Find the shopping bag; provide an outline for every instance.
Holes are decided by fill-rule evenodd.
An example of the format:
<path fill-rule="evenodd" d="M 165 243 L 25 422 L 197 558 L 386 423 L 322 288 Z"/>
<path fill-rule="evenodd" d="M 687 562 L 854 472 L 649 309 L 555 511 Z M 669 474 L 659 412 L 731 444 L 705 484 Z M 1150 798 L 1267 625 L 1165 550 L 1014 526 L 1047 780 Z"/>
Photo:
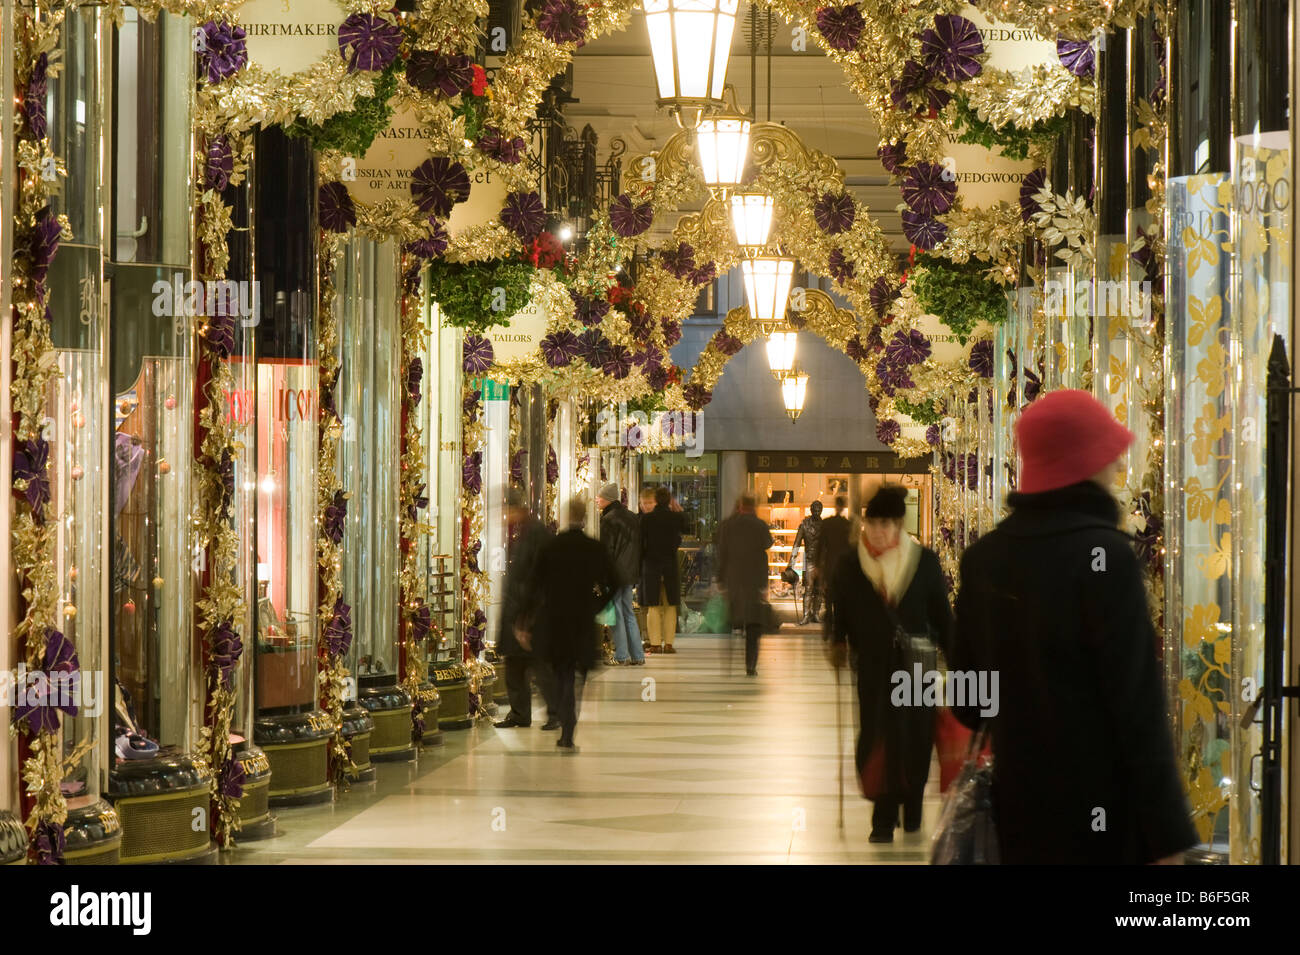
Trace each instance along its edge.
<path fill-rule="evenodd" d="M 704 622 L 703 631 L 712 634 L 726 634 L 730 632 L 729 621 L 729 611 L 727 599 L 723 594 L 715 594 L 709 599 L 704 612 Z"/>
<path fill-rule="evenodd" d="M 940 793 L 946 793 L 952 783 L 958 776 L 965 763 L 971 740 L 972 732 L 960 723 L 950 709 L 943 707 L 938 710 L 934 725 L 934 742 L 940 769 Z"/>
<path fill-rule="evenodd" d="M 860 790 L 864 798 L 869 800 L 874 801 L 885 795 L 888 789 L 886 777 L 887 764 L 886 759 L 886 748 L 883 740 L 877 740 L 870 753 L 866 763 L 861 769 L 859 775 Z"/>
<path fill-rule="evenodd" d="M 617 622 L 617 614 L 614 603 L 611 601 L 605 605 L 603 609 L 597 613 L 596 618 L 597 624 L 608 627 L 614 627 Z"/>
<path fill-rule="evenodd" d="M 972 738 L 965 765 L 945 796 L 932 844 L 931 865 L 993 865 L 999 863 L 999 850 L 993 815 L 993 757 L 983 751 L 984 733 L 983 729 Z"/>

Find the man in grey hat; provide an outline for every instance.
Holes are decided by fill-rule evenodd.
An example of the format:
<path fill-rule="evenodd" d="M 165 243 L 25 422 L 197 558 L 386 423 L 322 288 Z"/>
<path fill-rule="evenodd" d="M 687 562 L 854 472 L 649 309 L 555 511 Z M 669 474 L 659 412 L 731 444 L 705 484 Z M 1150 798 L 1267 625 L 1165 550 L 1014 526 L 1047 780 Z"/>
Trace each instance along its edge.
<path fill-rule="evenodd" d="M 645 661 L 641 635 L 633 607 L 633 587 L 640 575 L 640 540 L 638 520 L 622 502 L 617 484 L 607 483 L 599 490 L 596 501 L 601 511 L 600 524 L 600 539 L 615 567 L 618 587 L 614 595 L 615 623 L 612 629 L 615 652 L 615 664 L 644 665 Z"/>
<path fill-rule="evenodd" d="M 549 663 L 533 655 L 531 643 L 525 647 L 516 636 L 516 629 L 527 622 L 521 618 L 531 599 L 529 591 L 539 557 L 552 538 L 551 532 L 529 511 L 523 492 L 513 486 L 507 493 L 506 510 L 508 557 L 497 650 L 505 659 L 505 674 L 510 710 L 506 717 L 494 725 L 498 728 L 525 727 L 531 725 L 531 692 L 529 676 L 531 671 L 547 704 L 549 718 L 543 729 L 560 729 L 553 676 Z"/>

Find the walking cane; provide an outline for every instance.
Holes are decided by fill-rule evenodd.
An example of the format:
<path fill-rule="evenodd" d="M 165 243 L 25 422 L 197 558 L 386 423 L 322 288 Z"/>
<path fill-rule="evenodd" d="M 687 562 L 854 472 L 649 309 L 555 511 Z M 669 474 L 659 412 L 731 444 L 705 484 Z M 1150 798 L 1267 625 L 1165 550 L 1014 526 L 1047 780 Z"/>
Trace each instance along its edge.
<path fill-rule="evenodd" d="M 835 665 L 836 701 L 836 725 L 837 747 L 838 783 L 838 826 L 842 833 L 844 828 L 844 769 L 843 732 L 840 667 Z"/>

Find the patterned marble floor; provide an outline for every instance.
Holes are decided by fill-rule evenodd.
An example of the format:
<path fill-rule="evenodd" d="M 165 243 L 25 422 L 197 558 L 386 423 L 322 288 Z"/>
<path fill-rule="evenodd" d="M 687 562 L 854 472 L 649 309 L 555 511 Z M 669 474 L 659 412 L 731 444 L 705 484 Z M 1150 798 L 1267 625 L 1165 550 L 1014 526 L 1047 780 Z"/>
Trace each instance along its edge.
<path fill-rule="evenodd" d="M 537 715 L 531 728 L 498 730 L 485 721 L 468 730 L 444 733 L 445 744 L 423 750 L 417 764 L 378 764 L 378 781 L 341 794 L 331 806 L 278 810 L 280 836 L 243 845 L 225 857 L 229 863 L 270 864 L 443 863 L 508 861 L 518 863 L 924 863 L 939 802 L 933 771 L 920 835 L 897 834 L 893 845 L 869 845 L 870 805 L 858 796 L 846 757 L 844 829 L 839 829 L 835 676 L 822 658 L 820 634 L 786 629 L 764 639 L 757 678 L 745 677 L 740 637 L 679 635 L 675 656 L 650 656 L 645 667 L 604 668 L 587 681 L 573 754 L 556 750 L 554 732 L 542 732 Z M 851 753 L 853 711 L 849 682 L 842 687 L 843 747 Z"/>

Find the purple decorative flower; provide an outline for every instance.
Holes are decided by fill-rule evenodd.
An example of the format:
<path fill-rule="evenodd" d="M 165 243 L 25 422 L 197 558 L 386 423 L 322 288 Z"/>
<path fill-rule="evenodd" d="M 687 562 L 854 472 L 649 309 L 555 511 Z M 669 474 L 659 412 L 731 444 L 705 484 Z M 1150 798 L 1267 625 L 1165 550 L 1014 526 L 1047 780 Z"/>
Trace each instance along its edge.
<path fill-rule="evenodd" d="M 940 445 L 941 435 L 938 423 L 929 425 L 926 431 L 925 439 L 927 444 L 932 447 Z"/>
<path fill-rule="evenodd" d="M 908 332 L 899 331 L 895 332 L 886 348 L 886 356 L 891 364 L 902 366 L 917 364 L 929 357 L 932 349 L 929 339 L 919 330 L 913 329 Z"/>
<path fill-rule="evenodd" d="M 466 628 L 465 633 L 465 646 L 471 657 L 477 657 L 483 650 L 485 646 L 485 627 L 480 625 L 471 625 Z"/>
<path fill-rule="evenodd" d="M 864 344 L 871 351 L 882 351 L 885 346 L 883 339 L 883 330 L 881 324 L 873 324 L 870 328 Z"/>
<path fill-rule="evenodd" d="M 599 324 L 610 310 L 611 306 L 607 300 L 599 298 L 588 298 L 570 287 L 569 294 L 574 304 L 574 315 L 584 327 L 592 327 Z"/>
<path fill-rule="evenodd" d="M 853 225 L 856 210 L 853 198 L 846 193 L 833 194 L 827 191 L 814 205 L 814 216 L 819 228 L 828 235 L 835 235 L 847 231 Z"/>
<path fill-rule="evenodd" d="M 45 137 L 48 127 L 46 109 L 46 102 L 48 90 L 48 53 L 41 53 L 36 59 L 27 85 L 24 90 L 23 101 L 23 110 L 31 133 L 37 140 Z"/>
<path fill-rule="evenodd" d="M 680 341 L 681 337 L 681 324 L 669 318 L 663 318 L 661 321 L 661 326 L 666 344 L 670 347 Z"/>
<path fill-rule="evenodd" d="M 638 235 L 649 229 L 653 221 L 654 211 L 651 203 L 634 204 L 630 196 L 623 192 L 610 205 L 609 213 L 611 228 L 619 237 L 628 238 Z"/>
<path fill-rule="evenodd" d="M 471 375 L 479 375 L 487 371 L 494 361 L 494 353 L 492 345 L 488 339 L 481 335 L 474 334 L 465 337 L 462 350 L 463 359 L 462 366 L 464 373 Z"/>
<path fill-rule="evenodd" d="M 473 495 L 480 494 L 482 483 L 482 450 L 464 456 L 462 464 L 462 484 L 466 491 Z"/>
<path fill-rule="evenodd" d="M 580 47 L 588 26 L 588 19 L 584 9 L 571 0 L 547 0 L 536 20 L 537 29 L 554 44 L 577 43 Z"/>
<path fill-rule="evenodd" d="M 630 333 L 635 340 L 640 343 L 647 343 L 651 336 L 656 325 L 656 320 L 652 314 L 634 308 L 627 315 Z"/>
<path fill-rule="evenodd" d="M 825 7 L 818 9 L 815 14 L 817 26 L 827 45 L 832 49 L 844 52 L 852 50 L 856 47 L 865 26 L 864 18 L 857 6 Z"/>
<path fill-rule="evenodd" d="M 32 832 L 30 844 L 35 851 L 38 865 L 53 865 L 62 864 L 67 843 L 63 824 L 46 820 L 37 824 Z"/>
<path fill-rule="evenodd" d="M 427 641 L 433 629 L 432 615 L 429 607 L 425 604 L 421 603 L 411 614 L 409 619 L 411 635 L 415 643 L 422 643 Z"/>
<path fill-rule="evenodd" d="M 555 368 L 566 366 L 577 356 L 578 348 L 578 339 L 571 331 L 561 330 L 545 336 L 540 343 L 543 356 L 548 366 Z"/>
<path fill-rule="evenodd" d="M 471 89 L 474 80 L 473 61 L 467 54 L 447 54 L 419 49 L 411 51 L 405 67 L 406 79 L 411 86 L 425 93 L 450 98 Z"/>
<path fill-rule="evenodd" d="M 892 397 L 897 390 L 914 388 L 915 384 L 908 371 L 908 365 L 895 365 L 886 358 L 881 358 L 876 365 L 876 375 L 885 394 Z"/>
<path fill-rule="evenodd" d="M 223 22 L 209 21 L 202 26 L 202 35 L 198 52 L 199 71 L 207 74 L 207 83 L 215 85 L 247 65 L 246 34 L 244 28 Z"/>
<path fill-rule="evenodd" d="M 488 126 L 483 129 L 477 144 L 480 151 L 486 156 L 502 163 L 514 165 L 522 161 L 526 151 L 526 141 L 520 136 L 507 137 L 496 127 Z"/>
<path fill-rule="evenodd" d="M 422 398 L 421 387 L 424 371 L 422 359 L 417 356 L 410 361 L 406 378 L 406 388 L 413 404 L 418 404 Z"/>
<path fill-rule="evenodd" d="M 640 351 L 634 356 L 633 361 L 644 368 L 647 372 L 652 369 L 662 365 L 664 357 L 662 352 L 656 348 L 652 347 L 647 347 Z"/>
<path fill-rule="evenodd" d="M 879 318 L 884 319 L 888 314 L 892 303 L 897 300 L 901 291 L 897 284 L 888 280 L 885 276 L 881 276 L 876 279 L 869 291 L 869 299 L 872 307 Z"/>
<path fill-rule="evenodd" d="M 1074 40 L 1058 35 L 1056 42 L 1056 48 L 1058 59 L 1064 67 L 1077 77 L 1093 77 L 1095 73 L 1095 53 L 1091 42 L 1087 40 Z"/>
<path fill-rule="evenodd" d="M 477 417 L 480 410 L 480 397 L 478 391 L 474 390 L 469 392 L 464 396 L 462 406 L 462 413 L 465 418 L 472 421 Z"/>
<path fill-rule="evenodd" d="M 511 457 L 509 468 L 509 479 L 512 484 L 523 484 L 524 472 L 527 454 L 527 450 L 519 447 Z"/>
<path fill-rule="evenodd" d="M 353 13 L 346 18 L 338 29 L 338 43 L 340 54 L 348 64 L 348 72 L 359 70 L 374 71 L 383 70 L 395 60 L 403 37 L 401 28 L 396 24 L 371 13 Z"/>
<path fill-rule="evenodd" d="M 29 735 L 58 732 L 60 722 L 59 711 L 75 717 L 78 713 L 78 707 L 73 701 L 80 698 L 80 671 L 79 662 L 72 642 L 61 631 L 46 627 L 44 648 L 40 672 L 29 672 L 26 678 L 24 701 L 15 708 L 14 723 L 26 726 Z"/>
<path fill-rule="evenodd" d="M 659 365 L 647 369 L 645 373 L 646 381 L 654 391 L 662 391 L 668 386 L 670 379 L 670 374 L 667 368 Z"/>
<path fill-rule="evenodd" d="M 909 110 L 911 106 L 909 97 L 911 93 L 925 89 L 934 77 L 933 71 L 924 63 L 910 59 L 904 64 L 900 77 L 891 84 L 891 104 L 900 111 Z"/>
<path fill-rule="evenodd" d="M 892 174 L 896 174 L 906 161 L 906 144 L 903 140 L 896 144 L 881 143 L 878 148 L 878 157 L 885 169 Z"/>
<path fill-rule="evenodd" d="M 847 355 L 856 362 L 860 362 L 865 360 L 870 356 L 859 335 L 854 335 L 846 342 L 845 349 Z"/>
<path fill-rule="evenodd" d="M 14 442 L 14 450 L 12 460 L 12 480 L 23 480 L 27 482 L 24 496 L 30 507 L 36 523 L 43 524 L 45 519 L 44 507 L 50 500 L 50 486 L 48 474 L 49 444 L 42 438 L 38 436 L 34 439 Z"/>
<path fill-rule="evenodd" d="M 931 216 L 906 209 L 902 214 L 902 222 L 904 233 L 910 243 L 923 251 L 929 251 L 941 243 L 947 236 L 947 226 Z"/>
<path fill-rule="evenodd" d="M 353 640 L 353 636 L 350 606 L 340 597 L 336 598 L 331 617 L 325 628 L 324 635 L 327 651 L 332 658 L 344 657 L 349 651 Z"/>
<path fill-rule="evenodd" d="M 972 346 L 968 361 L 969 368 L 979 377 L 984 378 L 991 378 L 993 374 L 993 341 L 985 339 Z"/>
<path fill-rule="evenodd" d="M 693 247 L 686 243 L 682 243 L 672 249 L 660 253 L 660 262 L 664 269 L 678 279 L 688 279 L 696 268 Z"/>
<path fill-rule="evenodd" d="M 242 763 L 231 754 L 224 765 L 219 775 L 218 785 L 221 794 L 229 798 L 241 798 L 244 791 L 245 773 Z"/>
<path fill-rule="evenodd" d="M 429 499 L 426 493 L 426 484 L 420 484 L 414 492 L 412 502 L 407 509 L 407 515 L 411 523 L 418 523 L 418 511 L 427 508 L 429 504 Z"/>
<path fill-rule="evenodd" d="M 712 261 L 693 270 L 689 277 L 692 284 L 699 286 L 707 284 L 713 281 L 717 276 L 716 264 Z"/>
<path fill-rule="evenodd" d="M 590 367 L 599 368 L 604 364 L 609 343 L 597 329 L 593 328 L 587 330 L 578 337 L 578 353 L 587 363 Z"/>
<path fill-rule="evenodd" d="M 228 186 L 233 169 L 233 155 L 227 136 L 221 135 L 208 140 L 204 170 L 204 182 L 207 189 L 222 191 Z"/>
<path fill-rule="evenodd" d="M 911 167 L 906 174 L 901 189 L 903 199 L 912 210 L 931 216 L 942 214 L 950 210 L 957 193 L 957 184 L 955 178 L 950 178 L 943 166 L 937 163 L 921 162 Z"/>
<path fill-rule="evenodd" d="M 203 336 L 209 346 L 220 358 L 224 359 L 228 357 L 234 349 L 236 337 L 237 319 L 235 315 L 223 315 L 219 314 L 208 318 Z"/>
<path fill-rule="evenodd" d="M 895 440 L 901 435 L 901 425 L 897 420 L 891 419 L 884 419 L 877 422 L 876 435 L 880 441 L 887 446 L 892 445 Z"/>
<path fill-rule="evenodd" d="M 546 482 L 551 485 L 555 484 L 558 479 L 559 473 L 557 457 L 553 446 L 548 445 L 546 464 Z"/>
<path fill-rule="evenodd" d="M 31 231 L 28 248 L 28 255 L 31 265 L 31 274 L 36 283 L 43 284 L 48 272 L 49 267 L 58 249 L 62 233 L 62 226 L 49 206 L 45 206 L 36 215 L 35 228 Z"/>
<path fill-rule="evenodd" d="M 631 371 L 631 353 L 627 346 L 619 344 L 613 344 L 605 352 L 601 368 L 605 374 L 617 380 L 627 378 Z"/>
<path fill-rule="evenodd" d="M 546 216 L 545 209 L 538 193 L 534 192 L 512 192 L 508 195 L 500 215 L 500 221 L 518 238 L 526 245 L 543 230 Z"/>
<path fill-rule="evenodd" d="M 412 196 L 420 211 L 441 218 L 447 217 L 456 203 L 464 201 L 469 197 L 471 187 L 468 175 L 463 165 L 446 157 L 439 156 L 428 159 L 413 171 L 410 187 Z"/>
<path fill-rule="evenodd" d="M 841 249 L 837 248 L 832 250 L 829 256 L 828 266 L 831 277 L 837 282 L 842 285 L 853 279 L 856 273 L 856 268 L 853 262 L 849 260 Z"/>
<path fill-rule="evenodd" d="M 731 334 L 724 328 L 715 333 L 713 342 L 715 346 L 723 355 L 730 356 L 734 355 L 740 351 L 745 345 L 740 338 Z"/>
<path fill-rule="evenodd" d="M 412 739 L 416 742 L 420 742 L 424 734 L 426 727 L 426 721 L 424 716 L 425 706 L 424 702 L 417 696 L 413 700 L 411 713 L 412 723 Z M 472 698 L 475 695 L 471 693 L 467 695 Z M 472 713 L 475 711 L 471 708 L 468 712 Z"/>
<path fill-rule="evenodd" d="M 1019 192 L 1019 202 L 1022 221 L 1028 224 L 1032 221 L 1034 215 L 1041 211 L 1041 207 L 1034 197 L 1039 192 L 1046 186 L 1046 168 L 1040 167 L 1027 174 L 1022 181 Z"/>
<path fill-rule="evenodd" d="M 356 224 L 357 218 L 355 204 L 345 186 L 340 182 L 330 182 L 321 186 L 318 191 L 318 220 L 322 228 L 333 233 L 343 233 Z"/>
<path fill-rule="evenodd" d="M 430 259 L 440 257 L 446 250 L 450 241 L 450 236 L 441 221 L 436 218 L 431 218 L 428 223 L 429 234 L 410 243 L 407 247 L 411 253 L 421 258 Z"/>
<path fill-rule="evenodd" d="M 210 647 L 210 662 L 221 674 L 223 684 L 228 689 L 233 686 L 234 669 L 243 651 L 242 639 L 232 625 L 232 620 L 226 620 L 213 631 Z"/>
<path fill-rule="evenodd" d="M 711 391 L 705 388 L 702 384 L 691 382 L 684 387 L 683 392 L 686 403 L 692 410 L 699 411 L 711 401 Z"/>
<path fill-rule="evenodd" d="M 463 562 L 465 567 L 471 572 L 476 574 L 480 572 L 477 558 L 481 548 L 481 541 L 475 541 L 463 550 Z"/>
<path fill-rule="evenodd" d="M 956 15 L 940 15 L 935 17 L 933 27 L 922 32 L 921 49 L 927 65 L 935 74 L 953 82 L 963 82 L 981 73 L 982 66 L 978 58 L 985 50 L 977 27 L 969 19 Z"/>
<path fill-rule="evenodd" d="M 326 507 L 323 519 L 322 531 L 327 538 L 337 545 L 342 543 L 344 534 L 347 511 L 347 501 L 343 491 L 339 490 L 334 493 L 331 504 Z"/>
<path fill-rule="evenodd" d="M 1137 264 L 1143 268 L 1145 279 L 1154 285 L 1160 282 L 1161 276 L 1160 259 L 1155 256 L 1153 248 L 1153 242 L 1157 237 L 1154 229 L 1150 232 L 1138 227 L 1137 231 L 1138 237 L 1144 240 L 1142 247 L 1129 256 Z"/>

